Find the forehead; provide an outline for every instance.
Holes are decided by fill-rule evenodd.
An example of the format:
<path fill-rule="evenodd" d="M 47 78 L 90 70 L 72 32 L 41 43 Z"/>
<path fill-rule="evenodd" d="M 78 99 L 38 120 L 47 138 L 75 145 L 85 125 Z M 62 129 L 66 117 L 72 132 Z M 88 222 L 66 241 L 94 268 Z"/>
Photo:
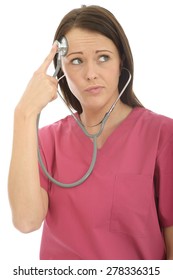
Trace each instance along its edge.
<path fill-rule="evenodd" d="M 65 36 L 67 39 L 69 46 L 69 48 L 87 46 L 97 46 L 102 47 L 100 46 L 107 47 L 116 48 L 115 45 L 112 40 L 111 40 L 107 37 L 97 32 L 92 31 L 85 29 L 76 28 L 72 28 Z"/>

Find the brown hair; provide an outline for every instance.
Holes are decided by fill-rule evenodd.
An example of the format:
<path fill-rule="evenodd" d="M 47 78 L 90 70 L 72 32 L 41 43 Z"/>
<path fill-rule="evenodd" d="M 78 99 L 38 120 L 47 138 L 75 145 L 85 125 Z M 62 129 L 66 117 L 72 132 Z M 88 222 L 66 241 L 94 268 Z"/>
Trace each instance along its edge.
<path fill-rule="evenodd" d="M 124 93 L 121 97 L 122 102 L 132 107 L 141 106 L 142 105 L 135 95 L 132 88 L 133 84 L 134 67 L 133 63 L 133 59 L 131 51 L 128 40 L 121 26 L 115 17 L 111 12 L 104 8 L 99 6 L 92 5 L 90 6 L 83 6 L 80 8 L 71 10 L 70 12 L 66 14 L 60 23 L 53 40 L 58 40 L 73 28 L 77 28 L 86 29 L 92 31 L 97 32 L 111 39 L 117 48 L 119 52 L 120 58 L 122 62 L 122 70 L 119 80 L 118 88 L 120 93 L 128 79 L 128 72 L 123 69 L 123 67 L 128 69 L 132 76 L 132 78 L 129 84 Z M 82 108 L 80 103 L 76 97 L 73 94 L 69 88 L 66 79 L 62 79 L 59 83 L 61 90 L 66 101 L 68 105 L 76 110 L 79 114 L 82 113 Z M 61 68 L 58 74 L 58 78 L 64 74 Z M 56 68 L 56 56 L 53 62 Z"/>

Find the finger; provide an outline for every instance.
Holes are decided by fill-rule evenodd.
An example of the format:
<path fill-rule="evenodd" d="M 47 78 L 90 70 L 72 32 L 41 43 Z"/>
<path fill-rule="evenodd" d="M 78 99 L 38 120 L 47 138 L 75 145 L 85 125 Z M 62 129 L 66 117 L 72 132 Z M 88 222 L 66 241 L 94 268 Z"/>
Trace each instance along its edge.
<path fill-rule="evenodd" d="M 56 86 L 56 88 L 58 84 L 58 80 L 55 78 L 51 76 L 49 76 L 49 78 L 50 82 Z"/>
<path fill-rule="evenodd" d="M 53 60 L 54 57 L 57 52 L 58 47 L 56 41 L 52 46 L 51 50 L 49 54 L 41 65 L 38 69 L 39 72 L 44 72 L 45 74 L 47 70 Z"/>

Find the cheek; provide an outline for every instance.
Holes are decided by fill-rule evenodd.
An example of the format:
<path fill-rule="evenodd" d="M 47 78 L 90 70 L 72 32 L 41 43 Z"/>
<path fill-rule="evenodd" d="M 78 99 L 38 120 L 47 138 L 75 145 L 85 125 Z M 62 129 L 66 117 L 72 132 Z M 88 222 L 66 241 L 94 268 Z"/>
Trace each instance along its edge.
<path fill-rule="evenodd" d="M 66 80 L 68 84 L 70 90 L 76 98 L 78 98 L 80 94 L 79 95 L 80 90 L 79 79 L 78 80 L 75 74 L 75 76 L 71 76 L 70 74 L 70 77 L 67 73 L 66 78 Z"/>
<path fill-rule="evenodd" d="M 110 71 L 106 73 L 107 80 L 109 84 L 110 87 L 117 87 L 119 82 L 120 74 L 120 69 L 118 68 L 114 69 L 116 68 L 113 68 L 109 70 Z"/>
<path fill-rule="evenodd" d="M 74 88 L 78 85 L 76 85 L 76 80 L 75 76 L 69 75 L 67 72 L 66 77 L 66 79 L 70 89 L 73 88 Z"/>
<path fill-rule="evenodd" d="M 62 69 L 66 78 L 67 83 L 70 90 L 73 94 L 79 101 L 80 98 L 80 94 L 81 96 L 80 92 L 82 88 L 81 81 L 80 77 L 79 76 L 74 69 L 70 69 L 72 68 L 67 66 L 69 65 L 62 60 Z"/>
<path fill-rule="evenodd" d="M 75 76 L 78 76 L 74 74 L 74 71 L 70 71 L 66 65 L 65 62 L 64 64 L 62 60 L 62 69 L 66 78 L 66 80 L 71 91 L 72 91 L 72 88 L 74 88 L 77 82 L 77 77 Z"/>

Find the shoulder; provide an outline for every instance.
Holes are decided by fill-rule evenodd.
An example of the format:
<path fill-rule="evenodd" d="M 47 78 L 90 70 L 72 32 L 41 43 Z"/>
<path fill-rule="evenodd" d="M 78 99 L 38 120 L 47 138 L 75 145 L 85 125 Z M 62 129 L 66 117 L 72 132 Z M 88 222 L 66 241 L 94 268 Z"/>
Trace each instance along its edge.
<path fill-rule="evenodd" d="M 156 130 L 155 129 L 161 133 L 168 133 L 173 134 L 173 119 L 164 115 L 156 113 L 148 109 L 143 108 L 139 108 L 138 111 L 139 111 L 139 115 L 141 119 L 143 125 L 147 125 L 148 127 L 148 128 L 152 129 Z"/>
<path fill-rule="evenodd" d="M 66 135 L 73 130 L 76 124 L 74 118 L 71 116 L 66 116 L 66 117 L 51 124 L 43 127 L 39 129 L 39 138 L 41 142 L 45 142 L 52 141 L 56 138 L 61 136 L 62 137 L 65 133 Z"/>
<path fill-rule="evenodd" d="M 164 149 L 165 146 L 169 146 L 169 149 L 173 148 L 173 120 L 169 117 L 159 114 L 147 109 L 143 108 L 135 108 L 134 110 L 133 117 L 133 121 L 132 125 L 133 129 L 133 134 L 138 135 L 139 138 L 144 140 L 144 143 L 149 143 L 150 146 L 155 145 L 156 149 L 160 154 L 160 151 Z"/>
<path fill-rule="evenodd" d="M 147 109 L 143 109 L 143 114 L 141 111 L 142 121 L 143 119 L 141 129 L 146 128 L 144 129 L 145 133 L 145 139 L 151 139 L 151 141 L 157 143 L 157 151 L 158 155 L 162 153 L 164 151 L 166 157 L 168 153 L 172 154 L 173 146 L 173 119 L 169 117 L 153 112 Z"/>
<path fill-rule="evenodd" d="M 64 118 L 57 121 L 51 124 L 44 126 L 43 127 L 39 129 L 39 133 L 43 134 L 46 133 L 50 133 L 55 131 L 59 131 L 63 129 L 67 129 L 65 128 L 70 127 L 74 125 L 74 121 L 73 117 L 69 115 Z"/>
<path fill-rule="evenodd" d="M 171 125 L 172 123 L 173 125 L 173 119 L 164 115 L 160 114 L 157 113 L 145 108 L 136 108 L 141 114 L 145 120 L 148 120 L 153 121 L 159 123 L 166 123 Z"/>

